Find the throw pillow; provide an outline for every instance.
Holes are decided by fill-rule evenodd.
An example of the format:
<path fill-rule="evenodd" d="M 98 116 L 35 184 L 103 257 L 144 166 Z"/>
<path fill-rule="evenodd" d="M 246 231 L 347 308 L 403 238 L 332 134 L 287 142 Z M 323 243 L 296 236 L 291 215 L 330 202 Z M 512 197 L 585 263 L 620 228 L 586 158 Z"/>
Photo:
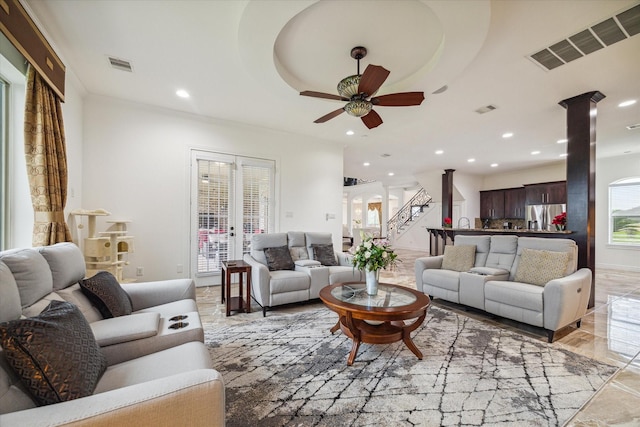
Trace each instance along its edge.
<path fill-rule="evenodd" d="M 566 252 L 560 252 L 540 250 L 536 250 L 525 248 L 522 252 L 521 256 L 514 279 L 517 282 L 527 283 L 540 286 L 544 286 L 550 281 L 557 278 L 564 277 L 569 260 L 570 253 Z"/>
<path fill-rule="evenodd" d="M 61 301 L 52 301 L 39 316 L 7 322 L 0 324 L 0 341 L 7 361 L 39 405 L 46 405 L 70 400 L 91 395 L 107 366 L 106 359 L 96 341 L 90 326 L 77 307 L 70 303 Z"/>
<path fill-rule="evenodd" d="M 314 259 L 318 261 L 325 266 L 334 266 L 338 265 L 333 248 L 333 244 L 312 244 L 311 246 L 313 250 Z"/>
<path fill-rule="evenodd" d="M 441 269 L 463 272 L 469 271 L 474 265 L 475 261 L 476 245 L 445 245 L 443 260 Z"/>
<path fill-rule="evenodd" d="M 82 291 L 96 308 L 97 308 L 105 319 L 115 317 L 132 314 L 132 304 L 129 296 L 122 288 L 115 277 L 110 272 L 104 271 L 100 271 L 90 278 L 80 280 L 79 283 Z"/>
<path fill-rule="evenodd" d="M 264 251 L 265 257 L 267 261 L 267 266 L 270 271 L 287 270 L 295 270 L 295 265 L 291 256 L 288 246 L 281 246 L 279 247 L 275 247 L 265 248 Z"/>

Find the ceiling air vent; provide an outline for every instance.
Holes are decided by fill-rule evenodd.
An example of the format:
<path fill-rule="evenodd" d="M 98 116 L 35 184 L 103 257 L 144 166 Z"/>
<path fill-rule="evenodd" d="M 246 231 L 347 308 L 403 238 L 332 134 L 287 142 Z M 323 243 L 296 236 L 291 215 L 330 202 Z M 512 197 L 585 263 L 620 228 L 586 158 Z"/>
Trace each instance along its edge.
<path fill-rule="evenodd" d="M 632 130 L 640 129 L 640 123 L 636 124 L 635 124 L 627 126 L 627 129 Z"/>
<path fill-rule="evenodd" d="M 497 109 L 497 107 L 493 105 L 488 105 L 479 108 L 475 110 L 476 113 L 481 114 L 487 113 L 496 109 Z"/>
<path fill-rule="evenodd" d="M 116 69 L 123 71 L 132 72 L 132 66 L 130 62 L 126 60 L 113 57 L 108 57 L 111 66 Z"/>
<path fill-rule="evenodd" d="M 640 5 L 636 5 L 630 9 L 608 18 L 588 28 L 566 38 L 529 56 L 530 59 L 547 70 L 552 70 L 567 63 L 625 39 L 640 33 Z"/>

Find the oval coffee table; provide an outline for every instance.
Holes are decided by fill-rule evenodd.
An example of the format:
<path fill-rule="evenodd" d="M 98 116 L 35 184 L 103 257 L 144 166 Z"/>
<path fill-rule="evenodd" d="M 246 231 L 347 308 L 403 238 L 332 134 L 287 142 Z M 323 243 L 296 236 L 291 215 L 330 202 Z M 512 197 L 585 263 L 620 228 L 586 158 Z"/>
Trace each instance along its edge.
<path fill-rule="evenodd" d="M 412 341 L 410 334 L 423 323 L 430 303 L 429 297 L 423 293 L 409 288 L 388 284 L 379 284 L 377 295 L 371 296 L 366 293 L 366 284 L 359 282 L 346 282 L 327 286 L 321 290 L 319 295 L 324 304 L 339 315 L 339 319 L 336 325 L 330 330 L 333 335 L 339 328 L 353 340 L 353 345 L 346 364 L 352 366 L 361 342 L 373 344 L 384 344 L 396 342 L 402 340 L 411 351 L 422 361 L 422 354 Z M 406 324 L 404 320 L 416 319 L 412 322 Z"/>

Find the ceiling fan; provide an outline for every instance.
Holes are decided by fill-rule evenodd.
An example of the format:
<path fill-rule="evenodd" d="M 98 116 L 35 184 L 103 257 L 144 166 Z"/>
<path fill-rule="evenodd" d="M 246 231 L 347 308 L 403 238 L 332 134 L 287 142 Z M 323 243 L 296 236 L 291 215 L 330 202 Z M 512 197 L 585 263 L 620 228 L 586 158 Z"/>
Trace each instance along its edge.
<path fill-rule="evenodd" d="M 381 66 L 373 65 L 368 65 L 363 74 L 360 74 L 360 60 L 366 56 L 368 50 L 360 45 L 351 49 L 351 57 L 357 60 L 357 74 L 347 77 L 340 81 L 337 87 L 339 95 L 310 91 L 303 91 L 299 95 L 336 100 L 347 101 L 346 105 L 317 119 L 313 123 L 323 123 L 339 115 L 345 111 L 352 116 L 359 117 L 369 129 L 375 128 L 383 123 L 381 117 L 371 108 L 375 105 L 382 106 L 416 106 L 421 104 L 424 99 L 424 92 L 408 92 L 388 94 L 376 97 L 375 94 L 387 78 L 390 72 Z"/>

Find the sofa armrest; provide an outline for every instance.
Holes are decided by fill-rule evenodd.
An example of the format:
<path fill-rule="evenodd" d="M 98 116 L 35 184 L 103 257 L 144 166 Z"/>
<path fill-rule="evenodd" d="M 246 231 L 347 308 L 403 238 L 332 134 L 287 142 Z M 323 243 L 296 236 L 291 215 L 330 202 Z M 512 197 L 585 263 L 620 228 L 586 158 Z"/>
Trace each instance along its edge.
<path fill-rule="evenodd" d="M 104 319 L 90 324 L 92 331 L 99 346 L 103 347 L 115 344 L 146 338 L 157 335 L 160 321 L 160 313 L 151 312 L 149 313 L 135 313 L 130 315 Z"/>
<path fill-rule="evenodd" d="M 592 272 L 587 268 L 583 268 L 570 275 L 562 278 L 552 280 L 545 285 L 543 294 L 544 302 L 544 328 L 553 331 L 555 331 L 580 319 L 586 312 L 591 290 L 592 276 Z"/>
<path fill-rule="evenodd" d="M 196 300 L 195 289 L 195 284 L 192 279 L 171 279 L 162 281 L 125 283 L 121 284 L 122 288 L 127 292 L 131 299 L 133 311 L 136 311 L 172 302 L 188 299 Z"/>
<path fill-rule="evenodd" d="M 245 254 L 243 258 L 244 262 L 251 265 L 251 296 L 263 307 L 270 305 L 269 295 L 270 279 L 271 277 L 267 266 L 259 262 L 249 254 Z"/>
<path fill-rule="evenodd" d="M 225 399 L 223 379 L 220 373 L 212 369 L 199 369 L 98 394 L 65 402 L 0 415 L 0 425 L 29 427 L 44 426 L 87 426 L 96 427 L 119 426 L 154 426 L 154 427 L 183 425 L 194 426 L 225 426 Z"/>
<path fill-rule="evenodd" d="M 353 260 L 354 256 L 352 254 L 348 253 L 340 252 L 336 252 L 336 256 L 338 261 L 339 266 L 353 266 Z"/>

